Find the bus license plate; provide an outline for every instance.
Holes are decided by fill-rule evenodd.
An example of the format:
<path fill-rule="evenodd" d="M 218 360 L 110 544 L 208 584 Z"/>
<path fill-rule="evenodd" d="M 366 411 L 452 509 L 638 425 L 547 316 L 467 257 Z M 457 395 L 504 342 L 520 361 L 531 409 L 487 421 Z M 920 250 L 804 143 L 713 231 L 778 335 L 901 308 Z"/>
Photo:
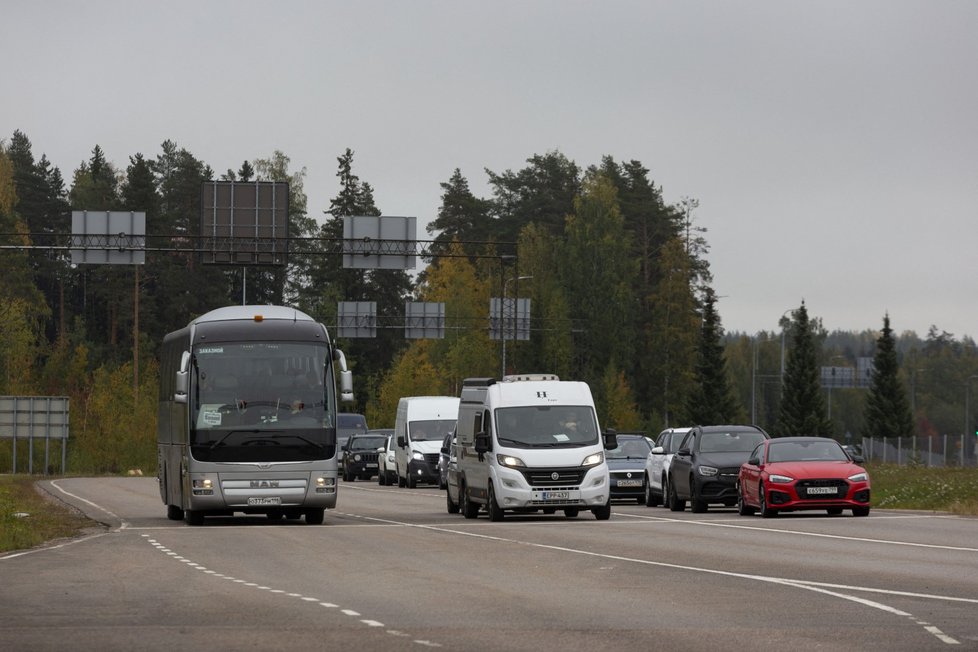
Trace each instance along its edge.
<path fill-rule="evenodd" d="M 281 505 L 281 497 L 250 497 L 248 500 L 248 506 L 254 506 Z"/>
<path fill-rule="evenodd" d="M 837 492 L 835 487 L 811 487 L 806 491 L 810 495 L 815 495 L 836 494 Z"/>

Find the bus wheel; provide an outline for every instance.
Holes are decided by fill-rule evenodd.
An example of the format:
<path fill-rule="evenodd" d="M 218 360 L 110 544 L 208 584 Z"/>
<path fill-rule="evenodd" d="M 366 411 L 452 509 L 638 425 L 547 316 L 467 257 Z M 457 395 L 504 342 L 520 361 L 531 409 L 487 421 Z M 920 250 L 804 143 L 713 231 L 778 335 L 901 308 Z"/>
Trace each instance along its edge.
<path fill-rule="evenodd" d="M 203 524 L 204 518 L 203 514 L 197 510 L 188 510 L 184 510 L 184 520 L 188 526 L 200 526 Z"/>
<path fill-rule="evenodd" d="M 325 509 L 310 509 L 305 511 L 305 518 L 307 525 L 323 525 Z"/>

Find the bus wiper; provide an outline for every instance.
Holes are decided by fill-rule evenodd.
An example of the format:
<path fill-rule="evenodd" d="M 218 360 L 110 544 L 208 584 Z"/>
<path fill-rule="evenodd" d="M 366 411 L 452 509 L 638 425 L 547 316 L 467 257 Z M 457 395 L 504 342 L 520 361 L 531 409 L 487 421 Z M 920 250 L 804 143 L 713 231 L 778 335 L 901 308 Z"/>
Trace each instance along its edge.
<path fill-rule="evenodd" d="M 224 443 L 223 442 L 231 436 L 235 434 L 242 433 L 249 433 L 256 434 L 263 431 L 256 430 L 258 429 L 251 430 L 231 430 L 227 432 L 224 436 L 212 443 L 209 447 L 210 451 L 211 450 Z"/>

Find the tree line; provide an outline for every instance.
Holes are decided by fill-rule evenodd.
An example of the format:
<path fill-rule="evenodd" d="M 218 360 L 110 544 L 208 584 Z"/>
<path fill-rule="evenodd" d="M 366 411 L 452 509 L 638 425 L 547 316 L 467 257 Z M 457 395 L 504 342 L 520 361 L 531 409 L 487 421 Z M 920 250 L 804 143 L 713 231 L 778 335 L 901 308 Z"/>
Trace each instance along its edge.
<path fill-rule="evenodd" d="M 321 223 L 307 214 L 305 169 L 291 170 L 291 160 L 280 150 L 219 174 L 176 143 L 166 140 L 153 158 L 132 154 L 124 170 L 111 163 L 98 145 L 67 182 L 46 157 L 35 158 L 29 137 L 17 130 L 0 148 L 0 236 L 6 245 L 27 245 L 43 236 L 67 246 L 71 210 L 144 210 L 148 236 L 177 238 L 194 235 L 200 216 L 200 184 L 209 180 L 284 181 L 290 184 L 289 231 L 293 238 L 287 267 L 250 268 L 204 265 L 189 251 L 149 251 L 138 276 L 132 267 L 72 265 L 66 248 L 8 248 L 0 251 L 0 313 L 9 332 L 0 345 L 0 395 L 69 395 L 75 415 L 83 406 L 88 430 L 100 420 L 98 388 L 125 398 L 138 409 L 110 416 L 147 441 L 154 440 L 155 360 L 163 335 L 216 306 L 239 304 L 245 282 L 249 303 L 293 305 L 335 328 L 339 301 L 376 301 L 380 319 L 403 315 L 405 300 L 445 302 L 446 337 L 438 340 L 406 340 L 400 328 L 380 328 L 376 338 L 339 340 L 355 373 L 359 410 L 374 427 L 390 426 L 400 395 L 458 394 L 463 377 L 500 375 L 500 342 L 489 337 L 488 302 L 515 289 L 532 303 L 530 340 L 508 343 L 506 372 L 546 372 L 587 381 L 594 391 L 603 425 L 654 433 L 667 426 L 754 421 L 774 434 L 860 434 L 872 431 L 881 414 L 863 390 L 833 391 L 830 406 L 817 380 L 818 365 L 879 353 L 881 332 L 827 334 L 803 304 L 772 333 L 725 334 L 716 307 L 706 230 L 695 223 L 695 198 L 669 204 L 641 161 L 617 161 L 609 156 L 584 168 L 557 151 L 531 156 L 521 170 L 486 171 L 491 196 L 476 197 L 458 168 L 441 185 L 441 206 L 427 229 L 432 244 L 415 279 L 403 271 L 343 269 L 340 255 L 323 255 L 322 242 L 342 239 L 344 216 L 381 214 L 371 184 L 355 175 L 352 149 L 337 156 L 339 189 Z M 887 318 L 884 330 L 895 356 L 884 385 L 890 395 L 909 397 L 910 432 L 959 432 L 963 418 L 950 418 L 966 399 L 964 387 L 978 371 L 974 342 L 932 329 L 923 342 L 911 333 L 893 337 Z M 114 425 L 98 424 L 102 447 L 110 447 Z M 780 374 L 780 349 L 770 343 L 786 341 L 785 372 Z"/>

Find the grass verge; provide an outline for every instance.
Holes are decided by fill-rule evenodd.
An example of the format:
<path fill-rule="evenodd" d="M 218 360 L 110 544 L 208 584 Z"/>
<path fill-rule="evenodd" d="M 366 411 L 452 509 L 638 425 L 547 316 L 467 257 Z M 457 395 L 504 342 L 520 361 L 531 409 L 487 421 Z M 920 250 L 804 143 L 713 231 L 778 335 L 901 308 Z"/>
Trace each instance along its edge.
<path fill-rule="evenodd" d="M 31 548 L 55 539 L 77 536 L 93 526 L 92 522 L 81 514 L 50 498 L 35 486 L 37 477 L 25 475 L 2 475 L 0 479 L 0 553 Z"/>

